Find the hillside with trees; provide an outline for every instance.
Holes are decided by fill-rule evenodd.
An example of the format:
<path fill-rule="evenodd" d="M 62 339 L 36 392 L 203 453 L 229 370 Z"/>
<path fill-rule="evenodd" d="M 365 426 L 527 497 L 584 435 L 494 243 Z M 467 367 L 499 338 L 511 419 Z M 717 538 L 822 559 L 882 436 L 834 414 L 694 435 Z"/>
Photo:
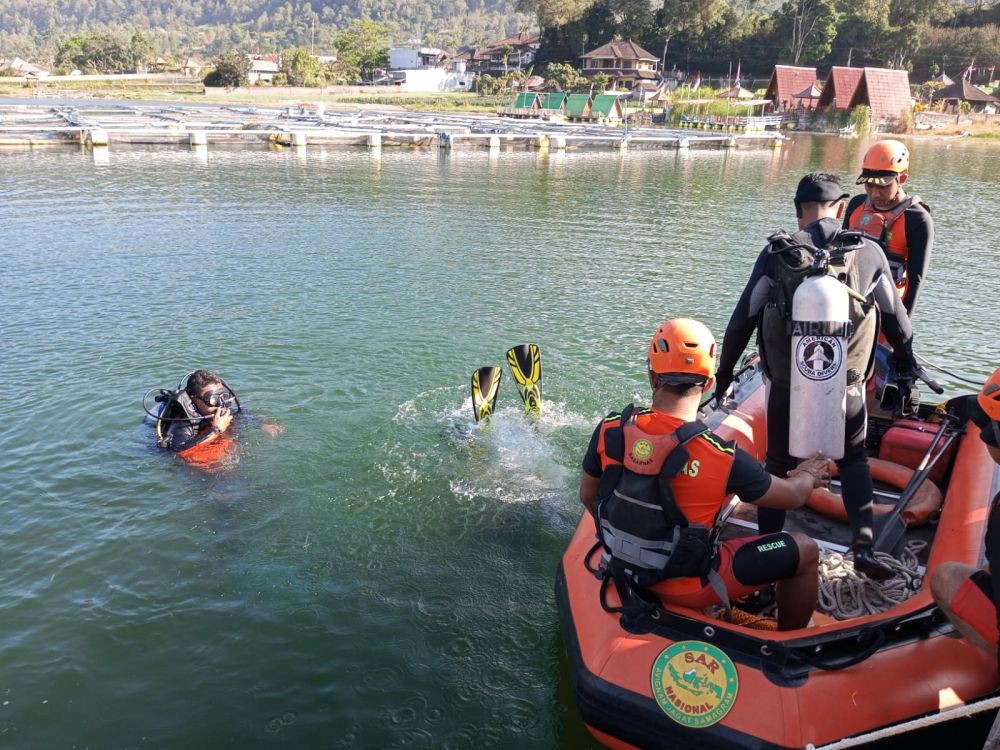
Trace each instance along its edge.
<path fill-rule="evenodd" d="M 359 18 L 373 19 L 387 28 L 395 41 L 418 38 L 430 45 L 453 48 L 497 39 L 535 22 L 531 16 L 519 16 L 509 0 L 190 0 L 0 0 L 0 55 L 14 55 L 41 60 L 53 59 L 60 44 L 74 35 L 102 33 L 127 41 L 139 30 L 158 55 L 181 57 L 193 53 L 208 59 L 232 47 L 266 52 L 295 47 L 314 49 L 317 53 L 333 51 L 337 33 Z"/>
<path fill-rule="evenodd" d="M 842 65 L 890 67 L 911 70 L 917 77 L 936 74 L 943 70 L 959 76 L 974 58 L 986 70 L 1000 62 L 1000 0 L 968 2 L 961 0 L 785 0 L 777 3 L 751 0 L 520 0 L 516 9 L 536 16 L 543 42 L 539 62 L 578 62 L 582 50 L 591 49 L 617 38 L 632 39 L 664 61 L 666 68 L 722 76 L 740 63 L 744 72 L 767 77 L 775 63 L 828 66 Z"/>
<path fill-rule="evenodd" d="M 981 79 L 1000 63 L 1000 0 L 633 0 L 0 0 L 0 55 L 17 56 L 42 62 L 58 60 L 66 67 L 105 58 L 113 62 L 89 67 L 124 68 L 127 61 L 155 55 L 178 61 L 191 54 L 208 61 L 229 50 L 274 53 L 296 48 L 318 54 L 345 53 L 343 33 L 361 21 L 376 23 L 394 43 L 416 38 L 428 45 L 452 49 L 493 41 L 519 30 L 540 29 L 543 40 L 537 63 L 566 63 L 579 68 L 581 53 L 615 39 L 631 39 L 662 59 L 666 69 L 724 77 L 739 64 L 746 79 L 767 77 L 775 63 L 810 65 L 867 65 L 908 69 L 920 81 L 943 71 L 957 77 L 975 61 Z M 310 72 L 288 71 L 290 80 Z M 357 62 L 359 72 L 375 65 Z"/>

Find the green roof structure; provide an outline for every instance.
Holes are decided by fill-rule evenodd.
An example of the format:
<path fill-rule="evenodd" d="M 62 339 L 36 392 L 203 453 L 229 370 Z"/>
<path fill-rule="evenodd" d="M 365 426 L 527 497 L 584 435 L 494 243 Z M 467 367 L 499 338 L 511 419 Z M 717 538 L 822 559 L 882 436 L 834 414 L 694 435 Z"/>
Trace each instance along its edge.
<path fill-rule="evenodd" d="M 590 95 L 586 93 L 574 93 L 569 95 L 565 107 L 564 114 L 568 117 L 581 118 L 589 116 L 592 102 Z"/>
<path fill-rule="evenodd" d="M 531 92 L 523 92 L 518 94 L 513 104 L 513 108 L 518 109 L 537 109 L 539 106 L 539 98 L 537 93 Z"/>
<path fill-rule="evenodd" d="M 562 92 L 553 92 L 540 95 L 540 106 L 542 110 L 550 112 L 561 112 L 567 101 L 567 95 Z"/>
<path fill-rule="evenodd" d="M 600 94 L 594 97 L 590 113 L 591 117 L 595 117 L 602 116 L 606 118 L 616 118 L 620 119 L 623 115 L 622 107 L 617 95 L 611 94 Z"/>

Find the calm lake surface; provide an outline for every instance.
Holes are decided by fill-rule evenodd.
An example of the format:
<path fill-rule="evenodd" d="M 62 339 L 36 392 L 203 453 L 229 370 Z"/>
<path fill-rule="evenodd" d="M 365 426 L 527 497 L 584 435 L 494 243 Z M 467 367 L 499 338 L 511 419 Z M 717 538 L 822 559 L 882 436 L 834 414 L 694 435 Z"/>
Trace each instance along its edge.
<path fill-rule="evenodd" d="M 866 142 L 798 135 L 781 150 L 602 153 L 384 151 L 115 148 L 101 158 L 75 149 L 1 151 L 0 438 L 0 747 L 584 748 L 594 746 L 575 712 L 552 593 L 555 567 L 581 513 L 577 494 L 580 460 L 594 423 L 610 409 L 648 398 L 643 369 L 647 338 L 662 319 L 683 314 L 705 320 L 719 337 L 766 235 L 778 226 L 793 227 L 792 193 L 801 173 L 823 167 L 854 180 Z M 915 321 L 918 353 L 981 380 L 1000 362 L 995 202 L 1000 191 L 1000 147 L 915 141 L 911 187 L 932 205 L 938 234 L 930 279 Z M 139 400 L 149 387 L 171 387 L 196 366 L 218 369 L 253 413 L 286 429 L 276 439 L 244 421 L 237 451 L 222 471 L 200 471 L 157 449 Z M 542 347 L 544 415 L 536 425 L 526 419 L 509 372 L 504 375 L 497 418 L 488 429 L 472 429 L 468 378 L 479 365 L 502 364 L 506 348 L 529 341 Z M 965 387 L 941 374 L 952 396 Z"/>

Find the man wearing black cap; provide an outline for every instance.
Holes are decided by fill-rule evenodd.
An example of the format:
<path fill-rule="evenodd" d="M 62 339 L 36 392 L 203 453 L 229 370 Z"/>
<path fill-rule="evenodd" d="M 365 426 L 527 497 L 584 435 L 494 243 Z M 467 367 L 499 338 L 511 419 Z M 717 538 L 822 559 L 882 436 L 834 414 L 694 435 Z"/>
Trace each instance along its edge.
<path fill-rule="evenodd" d="M 812 257 L 806 247 L 831 248 L 835 276 L 852 290 L 849 312 L 853 328 L 847 347 L 847 382 L 845 452 L 838 462 L 845 506 L 851 525 L 855 569 L 876 580 L 890 578 L 893 571 L 875 558 L 873 551 L 873 486 L 864 444 L 866 430 L 865 383 L 871 375 L 873 355 L 879 325 L 893 348 L 897 367 L 903 372 L 915 368 L 911 347 L 912 333 L 909 320 L 895 290 L 885 256 L 879 246 L 867 238 L 845 236 L 840 222 L 847 196 L 837 175 L 812 172 L 801 179 L 794 198 L 799 230 L 796 234 L 775 233 L 758 257 L 747 284 L 732 315 L 724 337 L 717 376 L 716 395 L 721 403 L 732 381 L 736 364 L 756 328 L 760 354 L 769 386 L 767 405 L 767 453 L 765 470 L 782 478 L 799 463 L 789 452 L 791 341 L 788 325 L 791 320 L 792 295 L 809 270 Z M 758 507 L 760 533 L 777 533 L 784 525 L 784 511 Z M 837 252 L 838 241 L 846 252 Z"/>

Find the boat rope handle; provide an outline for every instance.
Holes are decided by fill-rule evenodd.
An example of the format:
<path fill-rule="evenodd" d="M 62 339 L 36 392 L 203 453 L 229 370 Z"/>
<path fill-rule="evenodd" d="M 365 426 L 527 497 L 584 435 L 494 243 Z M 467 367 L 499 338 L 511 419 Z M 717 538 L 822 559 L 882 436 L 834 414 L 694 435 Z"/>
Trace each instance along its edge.
<path fill-rule="evenodd" d="M 848 738 L 824 745 L 806 744 L 806 750 L 843 750 L 864 745 L 938 724 L 972 716 L 979 713 L 1000 708 L 1000 697 L 995 697 L 984 700 L 944 709 L 938 713 L 904 722 L 872 732 Z"/>

